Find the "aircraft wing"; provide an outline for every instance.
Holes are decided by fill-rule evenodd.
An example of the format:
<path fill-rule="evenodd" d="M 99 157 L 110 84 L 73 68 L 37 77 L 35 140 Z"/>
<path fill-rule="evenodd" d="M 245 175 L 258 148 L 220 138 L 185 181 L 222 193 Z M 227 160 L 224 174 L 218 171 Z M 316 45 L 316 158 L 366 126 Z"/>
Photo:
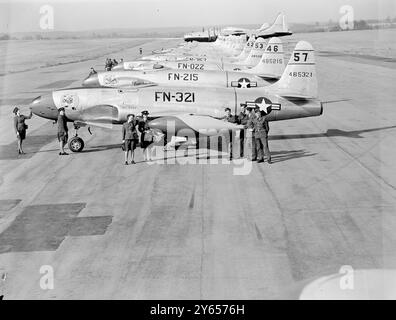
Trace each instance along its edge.
<path fill-rule="evenodd" d="M 205 130 L 211 130 L 215 129 L 219 131 L 220 130 L 224 130 L 226 129 L 231 130 L 242 129 L 243 126 L 232 123 L 219 119 L 214 118 L 209 116 L 201 115 L 187 114 L 182 115 L 178 115 L 177 117 L 184 122 L 190 127 L 196 131 Z"/>
<path fill-rule="evenodd" d="M 212 135 L 218 135 L 222 131 L 234 130 L 243 129 L 243 126 L 232 123 L 206 115 L 189 114 L 175 113 L 170 112 L 168 113 L 154 114 L 150 114 L 150 118 L 156 118 L 150 121 L 150 127 L 158 129 L 162 131 L 166 131 L 170 128 L 173 128 L 177 131 L 185 129 L 189 129 L 199 133 L 211 136 Z"/>

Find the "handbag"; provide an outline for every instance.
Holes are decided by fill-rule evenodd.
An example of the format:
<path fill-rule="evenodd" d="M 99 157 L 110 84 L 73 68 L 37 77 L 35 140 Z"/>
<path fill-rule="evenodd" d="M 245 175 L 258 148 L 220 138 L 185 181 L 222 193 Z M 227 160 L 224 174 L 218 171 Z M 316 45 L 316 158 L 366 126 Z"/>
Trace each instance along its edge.
<path fill-rule="evenodd" d="M 28 129 L 28 125 L 24 124 L 24 129 L 27 130 Z"/>
<path fill-rule="evenodd" d="M 125 151 L 125 143 L 122 143 L 121 146 L 122 151 Z"/>
<path fill-rule="evenodd" d="M 144 135 L 144 141 L 149 142 L 153 141 L 153 134 L 151 130 L 147 130 Z"/>

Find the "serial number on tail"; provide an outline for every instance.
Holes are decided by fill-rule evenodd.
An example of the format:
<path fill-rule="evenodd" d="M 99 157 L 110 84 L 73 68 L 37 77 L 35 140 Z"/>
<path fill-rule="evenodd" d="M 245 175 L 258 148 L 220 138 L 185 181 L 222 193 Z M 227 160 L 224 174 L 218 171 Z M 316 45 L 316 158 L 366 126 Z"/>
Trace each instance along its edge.
<path fill-rule="evenodd" d="M 187 103 L 191 103 L 195 102 L 195 93 L 193 92 L 177 92 L 173 93 L 169 92 L 155 92 L 155 102 L 174 102 Z"/>
<path fill-rule="evenodd" d="M 311 72 L 290 72 L 289 75 L 290 77 L 294 77 L 303 78 L 312 77 L 313 75 L 313 73 Z"/>

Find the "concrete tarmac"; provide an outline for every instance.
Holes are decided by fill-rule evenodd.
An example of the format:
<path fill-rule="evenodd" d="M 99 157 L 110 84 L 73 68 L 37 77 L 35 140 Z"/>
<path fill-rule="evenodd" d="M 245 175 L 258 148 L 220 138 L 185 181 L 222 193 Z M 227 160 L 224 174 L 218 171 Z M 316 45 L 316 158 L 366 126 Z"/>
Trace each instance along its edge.
<path fill-rule="evenodd" d="M 328 102 L 321 117 L 271 123 L 269 146 L 273 154 L 274 165 L 253 163 L 250 174 L 234 175 L 238 163 L 226 164 L 216 157 L 213 164 L 181 164 L 184 159 L 195 161 L 195 152 L 191 150 L 186 158 L 182 157 L 163 163 L 143 163 L 141 151 L 137 149 L 137 165 L 125 166 L 120 145 L 121 129 L 93 129 L 93 135 L 82 129 L 78 132 L 86 141 L 86 148 L 82 153 L 59 157 L 56 127 L 49 121 L 36 117 L 27 122 L 29 126 L 25 147 L 26 155 L 18 155 L 12 124 L 12 107 L 60 86 L 79 86 L 92 65 L 100 67 L 106 58 L 8 75 L 2 78 L 0 142 L 0 266 L 8 275 L 3 287 L 5 299 L 265 299 L 296 298 L 303 285 L 321 276 L 337 273 L 342 266 L 349 265 L 356 269 L 394 269 L 396 265 L 396 165 L 394 160 L 396 155 L 395 62 L 388 65 L 372 63 L 372 59 L 359 58 L 343 59 L 333 54 L 317 52 L 316 57 L 321 100 Z M 144 42 L 143 48 L 150 50 L 176 45 L 177 40 Z M 48 270 L 53 270 L 53 289 L 45 290 L 45 277 L 49 275 Z M 137 46 L 116 55 L 134 58 L 137 54 Z M 206 158 L 207 149 L 199 149 L 199 157 Z"/>

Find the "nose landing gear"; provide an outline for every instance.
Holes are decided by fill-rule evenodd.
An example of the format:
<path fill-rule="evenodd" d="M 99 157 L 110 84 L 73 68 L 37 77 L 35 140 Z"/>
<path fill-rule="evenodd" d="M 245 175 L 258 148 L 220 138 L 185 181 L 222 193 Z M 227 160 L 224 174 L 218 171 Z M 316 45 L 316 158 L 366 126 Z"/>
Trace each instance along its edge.
<path fill-rule="evenodd" d="M 78 130 L 82 127 L 77 124 L 75 122 L 74 125 L 75 135 L 70 140 L 68 145 L 70 150 L 73 152 L 81 152 L 83 149 L 85 145 L 84 140 L 78 136 Z M 91 135 L 90 127 L 88 127 L 88 130 Z"/>
<path fill-rule="evenodd" d="M 76 134 L 69 142 L 69 149 L 73 152 L 80 152 L 82 151 L 84 147 L 84 143 L 83 139 L 79 137 Z"/>

